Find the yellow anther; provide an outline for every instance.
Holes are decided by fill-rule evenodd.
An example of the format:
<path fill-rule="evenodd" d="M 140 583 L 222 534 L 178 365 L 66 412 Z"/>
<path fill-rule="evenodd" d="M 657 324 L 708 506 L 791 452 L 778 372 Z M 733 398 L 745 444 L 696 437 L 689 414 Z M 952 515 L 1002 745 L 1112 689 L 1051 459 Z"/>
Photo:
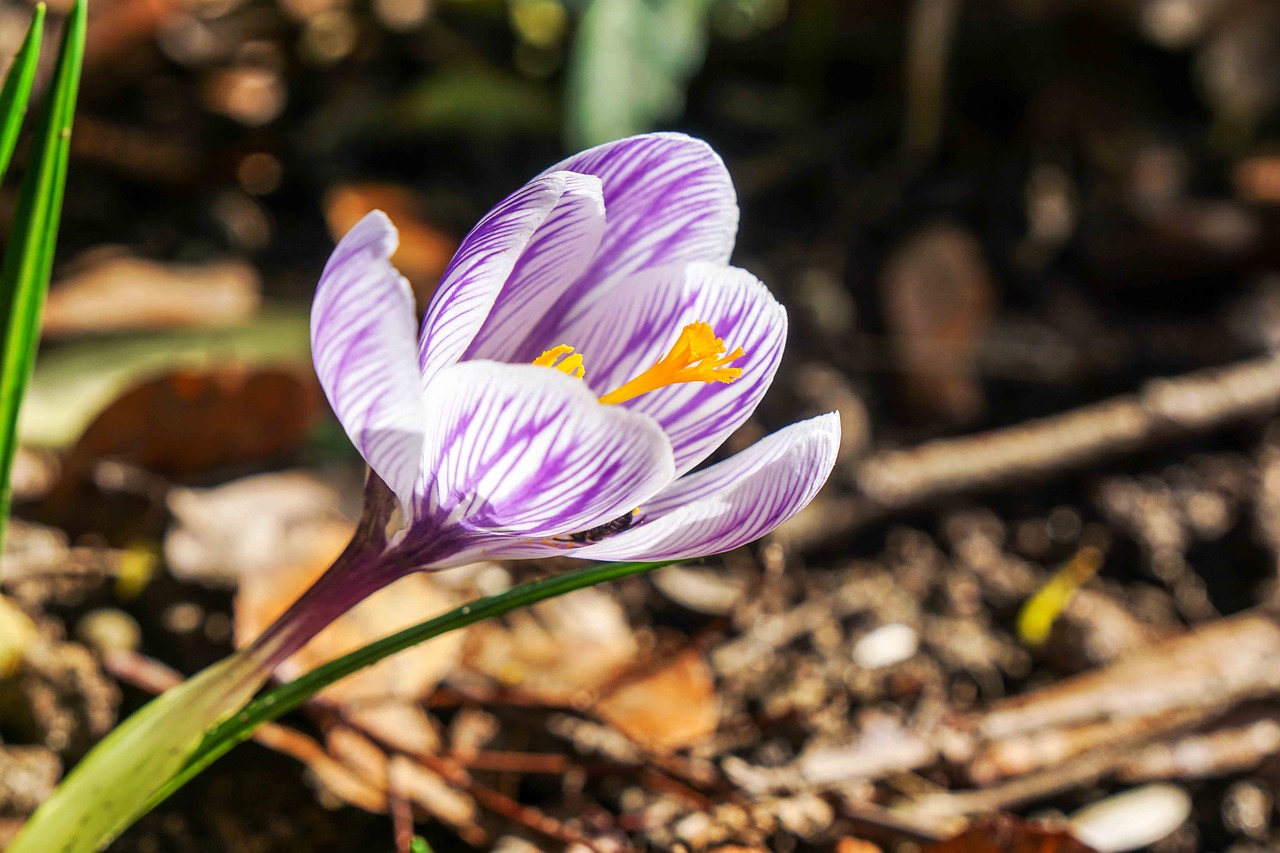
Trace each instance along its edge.
<path fill-rule="evenodd" d="M 647 370 L 625 384 L 599 398 L 601 403 L 610 404 L 621 403 L 662 387 L 674 384 L 690 382 L 732 382 L 741 375 L 742 369 L 724 366 L 744 355 L 740 347 L 725 355 L 726 347 L 722 339 L 716 337 L 710 325 L 704 322 L 694 322 L 684 327 L 675 343 L 664 357 Z"/>
<path fill-rule="evenodd" d="M 533 365 L 549 367 L 580 379 L 585 376 L 585 369 L 582 355 L 575 352 L 573 347 L 566 345 L 559 345 L 544 352 L 533 361 Z"/>

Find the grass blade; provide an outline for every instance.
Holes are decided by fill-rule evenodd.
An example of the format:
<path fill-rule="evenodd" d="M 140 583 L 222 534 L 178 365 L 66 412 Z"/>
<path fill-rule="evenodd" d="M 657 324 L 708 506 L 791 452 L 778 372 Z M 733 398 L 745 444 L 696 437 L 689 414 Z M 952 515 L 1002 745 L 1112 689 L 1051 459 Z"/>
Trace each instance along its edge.
<path fill-rule="evenodd" d="M 51 89 L 34 134 L 31 155 L 22 182 L 13 225 L 0 270 L 0 394 L 0 547 L 11 500 L 9 476 L 17 444 L 16 427 L 18 410 L 31 373 L 39 337 L 40 318 L 50 276 L 67 175 L 71 128 L 82 68 L 87 15 L 86 0 L 78 0 L 67 19 Z M 21 88 L 15 82 L 15 103 Z"/>
<path fill-rule="evenodd" d="M 33 19 L 24 41 L 6 75 L 0 94 L 0 181 L 6 172 L 15 148 L 21 125 L 26 113 L 36 71 L 41 46 L 46 9 L 44 3 L 39 3 L 35 8 Z"/>

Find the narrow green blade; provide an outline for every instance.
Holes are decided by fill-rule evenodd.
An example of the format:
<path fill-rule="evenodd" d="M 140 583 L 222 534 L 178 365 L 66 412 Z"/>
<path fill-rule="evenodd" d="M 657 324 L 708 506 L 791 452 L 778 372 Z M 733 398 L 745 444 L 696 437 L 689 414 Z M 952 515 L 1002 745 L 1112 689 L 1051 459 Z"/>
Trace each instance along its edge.
<path fill-rule="evenodd" d="M 34 16 L 25 39 L 6 75 L 0 94 L 0 181 L 5 174 L 15 148 L 22 121 L 25 116 L 35 76 L 43 33 L 45 14 L 45 3 L 39 3 L 35 8 Z"/>
<path fill-rule="evenodd" d="M 78 0 L 66 23 L 51 89 L 34 134 L 31 155 L 23 179 L 13 224 L 0 271 L 0 390 L 0 547 L 11 500 L 9 476 L 17 444 L 16 425 L 18 410 L 30 376 L 38 343 L 40 318 L 51 272 L 67 174 L 71 127 L 80 80 L 86 32 L 86 0 Z"/>

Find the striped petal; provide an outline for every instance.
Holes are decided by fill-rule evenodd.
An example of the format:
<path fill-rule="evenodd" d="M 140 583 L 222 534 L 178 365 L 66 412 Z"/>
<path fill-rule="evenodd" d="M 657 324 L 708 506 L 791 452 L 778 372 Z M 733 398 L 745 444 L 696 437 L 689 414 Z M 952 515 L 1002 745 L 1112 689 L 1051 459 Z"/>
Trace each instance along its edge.
<path fill-rule="evenodd" d="M 602 183 L 608 225 L 594 258 L 561 303 L 570 318 L 634 273 L 647 268 L 693 261 L 727 263 L 734 245 L 738 221 L 737 197 L 722 159 L 704 142 L 681 134 L 656 132 L 607 143 L 570 157 L 547 172 L 566 171 L 596 176 Z"/>
<path fill-rule="evenodd" d="M 494 328 L 480 346 L 501 352 L 501 336 L 522 321 L 530 326 L 573 281 L 594 254 L 603 232 L 599 179 L 553 171 L 530 182 L 496 205 L 465 237 L 445 273 L 424 318 L 419 341 L 419 360 L 424 386 L 441 369 L 462 358 L 492 314 Z M 554 293 L 540 293 L 541 287 L 551 287 Z M 565 273 L 563 280 L 555 275 L 558 268 Z"/>
<path fill-rule="evenodd" d="M 411 288 L 389 261 L 398 244 L 397 232 L 382 212 L 369 213 L 340 241 L 321 275 L 311 313 L 311 344 L 316 373 L 335 413 L 365 461 L 408 506 L 421 459 L 425 420 L 422 395 L 415 354 L 415 309 Z"/>
<path fill-rule="evenodd" d="M 727 460 L 680 479 L 639 510 L 640 520 L 633 526 L 600 542 L 571 551 L 573 557 L 607 560 L 656 560 L 693 558 L 724 552 L 758 539 L 801 510 L 815 496 L 833 469 L 840 435 L 838 415 L 832 413 L 795 424 L 773 434 Z"/>
<path fill-rule="evenodd" d="M 619 408 L 600 405 L 581 381 L 548 368 L 478 361 L 456 364 L 439 372 L 427 390 L 432 400 L 432 416 L 425 443 L 418 517 L 447 538 L 461 534 L 463 540 L 489 534 L 552 537 L 595 527 L 634 509 L 669 483 L 673 476 L 670 445 L 659 427 L 648 418 Z"/>
<path fill-rule="evenodd" d="M 585 357 L 587 383 L 600 396 L 624 384 L 664 356 L 687 324 L 697 321 L 708 322 L 730 351 L 740 346 L 745 354 L 732 364 L 744 371 L 734 383 L 688 383 L 659 389 L 619 405 L 654 418 L 671 439 L 678 477 L 698 465 L 750 416 L 772 382 L 782 356 L 787 332 L 786 311 L 759 280 L 741 269 L 706 263 L 696 263 L 647 271 L 630 279 L 609 299 L 600 303 L 557 333 L 558 341 L 575 346 Z"/>
<path fill-rule="evenodd" d="M 564 191 L 555 207 L 529 240 L 497 297 L 492 308 L 466 352 L 465 358 L 528 362 L 533 356 L 524 359 L 525 343 L 539 320 L 550 313 L 557 302 L 592 260 L 605 232 L 605 211 L 599 178 L 562 172 L 547 176 L 564 180 Z"/>

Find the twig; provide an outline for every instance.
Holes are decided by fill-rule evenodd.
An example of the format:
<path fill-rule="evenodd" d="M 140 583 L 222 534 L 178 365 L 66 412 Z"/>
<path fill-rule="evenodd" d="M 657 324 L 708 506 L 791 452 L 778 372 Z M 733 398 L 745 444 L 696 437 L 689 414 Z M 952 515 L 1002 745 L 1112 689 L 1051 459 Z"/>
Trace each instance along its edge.
<path fill-rule="evenodd" d="M 942 126 L 945 99 L 947 59 L 955 34 L 960 5 L 958 0 L 915 0 L 909 11 L 906 72 L 908 93 L 905 126 L 905 147 L 909 153 L 921 157 L 932 156 L 936 151 Z"/>
<path fill-rule="evenodd" d="M 1148 381 L 1138 392 L 1044 418 L 969 436 L 935 440 L 911 449 L 882 451 L 852 462 L 844 471 L 856 488 L 851 498 L 821 496 L 808 513 L 802 513 L 778 531 L 779 540 L 798 549 L 840 539 L 889 515 L 943 496 L 988 489 L 1016 481 L 1051 477 L 1114 457 L 1280 409 L 1280 356 L 1269 356 L 1233 365 Z"/>
<path fill-rule="evenodd" d="M 550 817 L 537 809 L 525 806 L 511 798 L 476 782 L 464 766 L 451 759 L 417 751 L 405 754 L 452 785 L 470 796 L 482 807 L 495 814 L 518 823 L 535 832 L 563 844 L 580 844 L 595 852 L 600 850 L 597 844 L 590 838 L 562 822 Z M 372 739 L 379 740 L 377 732 L 366 732 Z"/>
<path fill-rule="evenodd" d="M 1190 708 L 1216 708 L 1221 711 L 1245 700 L 1268 697 L 1280 692 L 1280 626 L 1268 616 L 1248 611 L 1138 651 L 1101 670 L 1056 683 L 1046 689 L 1005 701 L 968 723 L 980 737 L 992 741 L 1068 725 L 1076 725 L 1102 720 L 1116 720 Z"/>
<path fill-rule="evenodd" d="M 394 839 L 397 853 L 411 853 L 414 830 L 412 806 L 408 798 L 404 796 L 392 784 L 388 791 L 389 810 L 393 823 Z"/>
<path fill-rule="evenodd" d="M 969 437 L 934 441 L 912 450 L 882 452 L 862 463 L 855 479 L 867 499 L 886 507 L 903 507 L 937 495 L 998 484 L 1014 479 L 1043 476 L 1143 447 L 1148 444 L 1206 430 L 1280 407 L 1280 358 L 1268 357 L 1228 367 L 1197 372 L 1179 378 L 1151 380 L 1134 396 L 1116 398 L 1054 416 Z"/>

